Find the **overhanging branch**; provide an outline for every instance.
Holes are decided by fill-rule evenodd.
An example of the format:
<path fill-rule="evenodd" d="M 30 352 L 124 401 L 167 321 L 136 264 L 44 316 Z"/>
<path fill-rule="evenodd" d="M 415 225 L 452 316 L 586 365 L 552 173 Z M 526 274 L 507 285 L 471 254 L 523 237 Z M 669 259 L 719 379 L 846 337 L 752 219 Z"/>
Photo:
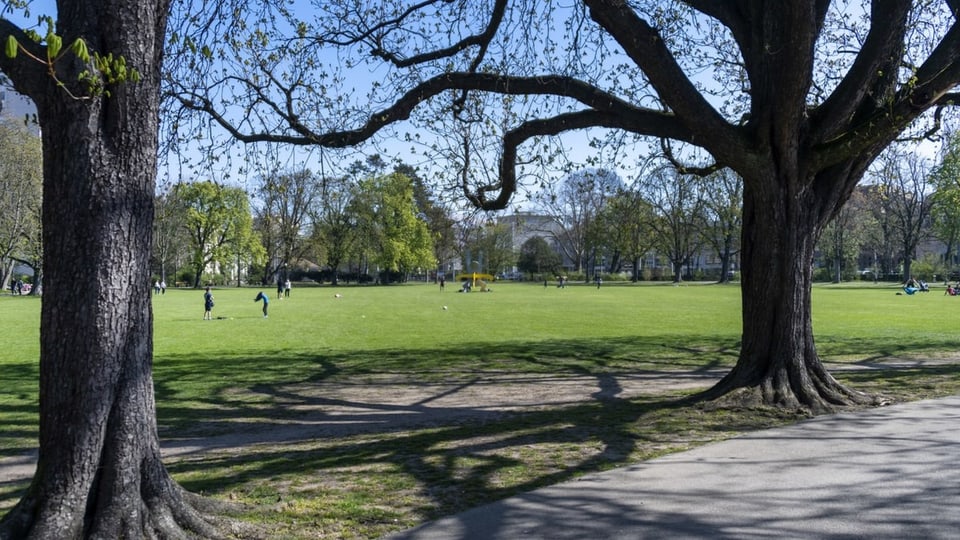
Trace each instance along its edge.
<path fill-rule="evenodd" d="M 715 162 L 707 166 L 691 166 L 682 162 L 676 158 L 668 139 L 660 138 L 660 145 L 663 156 L 678 173 L 682 174 L 686 174 L 703 177 L 710 175 L 724 167 Z"/>
<path fill-rule="evenodd" d="M 499 179 L 497 183 L 481 186 L 473 190 L 464 182 L 463 186 L 464 194 L 471 203 L 483 210 L 495 210 L 505 208 L 517 187 L 516 172 L 517 154 L 519 146 L 531 138 L 541 136 L 554 136 L 569 131 L 596 127 L 600 128 L 619 129 L 641 134 L 657 135 L 688 141 L 692 134 L 672 115 L 653 111 L 644 111 L 631 115 L 625 115 L 617 111 L 588 110 L 558 115 L 550 118 L 529 121 L 505 134 L 499 169 Z M 492 193 L 496 194 L 494 198 L 487 197 Z"/>
<path fill-rule="evenodd" d="M 569 77 L 552 75 L 540 77 L 507 77 L 490 74 L 457 72 L 437 76 L 421 83 L 404 93 L 390 106 L 372 114 L 363 125 L 355 129 L 324 132 L 306 131 L 295 114 L 285 113 L 276 104 L 273 108 L 297 134 L 266 132 L 244 132 L 229 118 L 222 113 L 208 97 L 194 92 L 180 92 L 174 96 L 185 108 L 205 113 L 234 138 L 244 143 L 271 142 L 299 145 L 317 145 L 330 148 L 341 148 L 356 145 L 369 139 L 386 126 L 408 119 L 418 105 L 446 91 L 453 90 L 473 90 L 508 95 L 550 95 L 570 98 L 594 110 L 620 114 L 625 120 L 630 118 L 661 119 L 674 117 L 659 112 L 636 107 L 620 98 L 582 81 Z M 685 141 L 691 137 L 688 131 L 672 127 L 672 133 L 682 133 Z M 663 128 L 661 123 L 653 123 L 654 128 L 659 133 Z M 670 123 L 677 124 L 674 118 Z"/>

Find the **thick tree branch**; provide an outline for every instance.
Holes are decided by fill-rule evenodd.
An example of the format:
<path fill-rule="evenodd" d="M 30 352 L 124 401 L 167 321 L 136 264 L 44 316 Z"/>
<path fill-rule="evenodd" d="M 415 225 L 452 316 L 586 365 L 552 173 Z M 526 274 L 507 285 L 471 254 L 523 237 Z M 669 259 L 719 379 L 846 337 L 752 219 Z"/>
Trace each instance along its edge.
<path fill-rule="evenodd" d="M 694 9 L 706 15 L 715 19 L 728 28 L 735 34 L 737 33 L 737 28 L 743 28 L 744 21 L 739 7 L 738 2 L 717 2 L 710 0 L 687 0 L 684 2 Z"/>
<path fill-rule="evenodd" d="M 931 103 L 938 99 L 940 94 L 947 92 L 957 83 L 956 74 L 960 61 L 960 23 L 954 22 L 947 33 L 934 50 L 917 70 L 915 76 L 916 82 L 914 86 L 905 88 L 902 92 L 908 92 L 914 94 L 914 103 L 918 104 L 926 102 Z"/>
<path fill-rule="evenodd" d="M 372 114 L 364 124 L 356 129 L 335 131 L 323 133 L 311 131 L 297 121 L 297 115 L 288 115 L 277 103 L 270 106 L 298 133 L 243 132 L 231 119 L 224 115 L 213 101 L 204 94 L 184 91 L 175 96 L 184 107 L 205 113 L 240 142 L 276 142 L 300 145 L 317 145 L 334 148 L 351 146 L 370 139 L 381 129 L 396 122 L 406 120 L 418 105 L 446 91 L 453 90 L 474 90 L 509 95 L 551 95 L 569 98 L 597 111 L 615 112 L 631 123 L 632 131 L 667 137 L 679 137 L 686 142 L 693 142 L 693 133 L 689 128 L 679 129 L 679 124 L 673 116 L 635 106 L 615 96 L 577 79 L 560 76 L 528 77 L 507 77 L 482 73 L 459 73 L 442 74 L 421 83 L 399 97 L 391 106 Z M 642 127 L 638 117 L 646 120 L 670 118 L 669 126 L 663 122 L 650 122 L 648 127 Z"/>
<path fill-rule="evenodd" d="M 848 158 L 851 152 L 858 153 L 885 146 L 919 116 L 932 108 L 954 104 L 952 98 L 957 95 L 951 92 L 960 82 L 960 27 L 956 21 L 936 49 L 918 69 L 915 77 L 900 89 L 892 103 L 876 107 L 870 115 L 858 119 L 857 123 L 838 136 L 817 148 L 819 166 L 827 166 Z"/>
<path fill-rule="evenodd" d="M 711 0 L 685 0 L 685 3 L 702 13 L 715 19 L 730 30 L 741 51 L 749 50 L 754 34 L 754 30 L 748 22 L 751 16 L 756 17 L 757 7 L 764 7 L 757 2 L 749 0 L 718 2 Z M 816 24 L 819 33 L 822 28 L 832 0 L 816 0 L 814 9 Z"/>
<path fill-rule="evenodd" d="M 687 129 L 670 114 L 653 111 L 637 111 L 630 116 L 614 110 L 589 110 L 564 114 L 549 118 L 529 121 L 505 134 L 499 168 L 499 181 L 494 184 L 481 186 L 473 190 L 467 184 L 463 185 L 464 192 L 469 201 L 478 208 L 485 210 L 493 210 L 505 208 L 517 188 L 516 173 L 517 154 L 519 146 L 531 138 L 541 136 L 554 136 L 565 132 L 595 127 L 618 129 L 644 134 L 659 134 L 665 137 L 683 140 L 689 139 L 691 135 Z M 488 198 L 488 193 L 495 193 L 495 199 Z"/>
<path fill-rule="evenodd" d="M 9 58 L 4 54 L 0 54 L 0 70 L 10 78 L 17 92 L 35 99 L 39 99 L 43 93 L 38 94 L 35 90 L 55 83 L 47 71 L 47 65 L 27 59 L 21 54 L 14 58 Z M 46 47 L 33 41 L 22 29 L 6 19 L 0 19 L 0 38 L 5 43 L 8 36 L 13 35 L 19 44 L 33 56 L 39 58 L 46 58 Z"/>
<path fill-rule="evenodd" d="M 644 20 L 625 2 L 613 0 L 583 0 L 590 9 L 591 17 L 611 35 L 646 75 L 662 101 L 691 132 L 704 135 L 695 143 L 706 148 L 721 160 L 733 159 L 748 152 L 748 147 L 735 127 L 731 125 L 710 105 L 685 74 L 657 31 Z"/>
<path fill-rule="evenodd" d="M 801 127 L 806 121 L 806 100 L 813 78 L 814 51 L 819 25 L 818 14 L 808 2 L 790 2 L 782 4 L 778 9 L 771 9 L 762 2 L 752 2 L 751 24 L 755 42 L 751 48 L 752 55 L 745 54 L 751 87 L 751 120 L 757 120 L 757 131 L 761 139 L 781 139 L 777 144 L 784 144 L 797 133 L 805 131 Z"/>
<path fill-rule="evenodd" d="M 661 138 L 660 141 L 662 156 L 678 173 L 704 177 L 708 176 L 724 168 L 723 166 L 715 162 L 706 166 L 691 166 L 680 161 L 675 155 L 668 139 Z"/>
<path fill-rule="evenodd" d="M 723 119 L 703 97 L 679 66 L 656 29 L 651 26 L 624 2 L 605 0 L 585 0 L 585 4 L 590 8 L 590 15 L 601 27 L 610 34 L 647 76 L 665 104 L 671 108 L 680 118 L 691 117 L 700 117 L 701 121 L 722 129 L 727 124 Z"/>
<path fill-rule="evenodd" d="M 891 99 L 897 80 L 898 69 L 908 17 L 912 2 L 908 0 L 883 0 L 881 7 L 879 0 L 874 0 L 872 7 L 873 13 L 883 15 L 871 17 L 871 28 L 863 45 L 852 66 L 836 89 L 812 116 L 813 140 L 821 140 L 830 137 L 849 123 L 855 112 L 864 105 L 863 100 L 871 96 L 875 102 L 871 107 L 876 108 L 882 101 Z"/>

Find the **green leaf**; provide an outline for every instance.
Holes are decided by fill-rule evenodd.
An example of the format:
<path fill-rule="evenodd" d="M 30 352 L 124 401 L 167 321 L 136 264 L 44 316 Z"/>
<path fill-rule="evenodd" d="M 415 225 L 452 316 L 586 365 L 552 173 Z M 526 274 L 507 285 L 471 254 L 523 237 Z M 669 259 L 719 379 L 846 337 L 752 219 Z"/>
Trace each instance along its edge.
<path fill-rule="evenodd" d="M 82 38 L 77 38 L 71 46 L 71 49 L 76 56 L 84 63 L 89 62 L 90 58 L 89 52 L 87 46 L 85 42 Z"/>
<path fill-rule="evenodd" d="M 16 57 L 19 45 L 16 39 L 13 35 L 9 35 L 6 41 L 6 56 L 11 59 Z"/>
<path fill-rule="evenodd" d="M 46 38 L 47 46 L 47 53 L 48 59 L 54 60 L 59 54 L 62 47 L 62 38 L 54 33 L 48 33 Z"/>

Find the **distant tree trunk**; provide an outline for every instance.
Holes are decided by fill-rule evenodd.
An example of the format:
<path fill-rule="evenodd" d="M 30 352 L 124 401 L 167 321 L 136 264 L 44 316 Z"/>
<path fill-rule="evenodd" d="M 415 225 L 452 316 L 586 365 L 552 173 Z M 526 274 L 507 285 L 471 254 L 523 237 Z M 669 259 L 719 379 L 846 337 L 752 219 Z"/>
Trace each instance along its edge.
<path fill-rule="evenodd" d="M 111 95 L 82 100 L 71 99 L 44 72 L 31 77 L 12 72 L 17 89 L 34 97 L 44 135 L 43 234 L 46 290 L 41 312 L 39 404 L 40 420 L 38 469 L 26 494 L 0 522 L 0 538 L 59 539 L 98 538 L 180 538 L 192 535 L 217 536 L 217 530 L 196 510 L 197 502 L 171 479 L 160 460 L 152 377 L 152 326 L 150 283 L 150 257 L 157 144 L 159 69 L 167 5 L 162 2 L 108 0 L 101 2 L 59 0 L 60 30 L 72 38 L 81 35 L 101 52 L 124 56 L 129 66 L 140 69 L 143 79 L 140 83 L 129 82 L 110 88 Z M 81 70 L 79 62 L 66 62 Z"/>
<path fill-rule="evenodd" d="M 733 251 L 733 244 L 734 240 L 733 235 L 727 234 L 724 238 L 723 246 L 720 254 L 721 266 L 719 282 L 722 283 L 729 283 L 731 280 L 730 276 L 731 272 L 731 263 Z"/>
<path fill-rule="evenodd" d="M 903 273 L 902 278 L 904 282 L 912 278 L 912 267 L 913 251 L 907 246 L 905 246 L 903 252 Z"/>

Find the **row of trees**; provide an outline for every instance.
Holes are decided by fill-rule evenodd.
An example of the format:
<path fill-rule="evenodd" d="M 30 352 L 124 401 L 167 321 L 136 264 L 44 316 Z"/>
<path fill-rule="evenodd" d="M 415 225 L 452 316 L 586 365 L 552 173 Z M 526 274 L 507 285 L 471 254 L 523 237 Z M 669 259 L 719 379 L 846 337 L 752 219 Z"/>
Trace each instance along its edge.
<path fill-rule="evenodd" d="M 739 252 L 742 223 L 743 185 L 740 177 L 727 168 L 702 176 L 681 174 L 667 165 L 642 176 L 628 186 L 615 172 L 588 168 L 567 176 L 537 197 L 537 212 L 551 219 L 514 254 L 510 242 L 512 231 L 489 223 L 466 236 L 466 250 L 485 252 L 488 271 L 516 265 L 520 271 L 532 274 L 554 273 L 563 268 L 588 275 L 595 270 L 610 273 L 628 271 L 638 280 L 643 259 L 667 264 L 675 281 L 693 274 L 699 256 L 709 255 L 719 261 L 718 278 L 725 282 L 734 270 Z M 960 138 L 952 134 L 937 163 L 913 146 L 897 145 L 885 152 L 834 218 L 826 224 L 818 240 L 815 261 L 820 279 L 838 281 L 860 278 L 902 280 L 914 274 L 914 264 L 924 243 L 934 243 L 924 256 L 916 275 L 927 279 L 942 278 L 958 270 L 957 246 L 960 242 Z"/>
<path fill-rule="evenodd" d="M 825 227 L 818 242 L 819 257 L 824 269 L 823 277 L 835 282 L 852 279 L 858 270 L 865 279 L 905 280 L 912 276 L 928 279 L 945 279 L 956 274 L 960 260 L 957 249 L 960 238 L 960 206 L 957 197 L 960 192 L 960 170 L 957 165 L 960 158 L 960 137 L 955 133 L 945 137 L 946 143 L 936 161 L 913 148 L 891 147 L 877 161 L 867 175 L 867 180 L 853 192 L 849 201 Z"/>
<path fill-rule="evenodd" d="M 428 198 L 416 199 L 415 188 L 420 181 L 407 166 L 388 174 L 382 173 L 382 167 L 358 163 L 352 169 L 353 175 L 332 178 L 320 176 L 306 170 L 262 176 L 258 179 L 252 207 L 246 190 L 209 181 L 177 184 L 157 199 L 154 232 L 154 264 L 160 279 L 166 280 L 168 272 L 174 272 L 177 280 L 198 287 L 203 283 L 232 277 L 239 286 L 242 277 L 265 284 L 285 277 L 304 261 L 330 266 L 334 282 L 342 265 L 348 265 L 359 273 L 367 273 L 373 266 L 385 276 L 404 275 L 418 268 L 433 268 L 435 264 L 435 239 L 441 236 L 427 225 L 438 226 L 437 219 L 427 221 L 432 204 Z"/>
<path fill-rule="evenodd" d="M 226 272 L 239 282 L 242 268 L 250 280 L 265 283 L 286 272 L 305 272 L 305 260 L 324 269 L 322 275 L 335 282 L 345 270 L 351 277 L 384 271 L 384 277 L 434 269 L 451 270 L 458 259 L 465 269 L 494 273 L 514 267 L 528 274 L 555 273 L 563 269 L 582 274 L 629 272 L 639 280 L 643 261 L 653 259 L 670 267 L 667 273 L 677 281 L 694 274 L 696 259 L 708 253 L 720 263 L 715 275 L 723 282 L 731 277 L 739 253 L 743 191 L 742 179 L 727 168 L 705 176 L 685 175 L 668 166 L 660 166 L 628 186 L 616 173 L 601 169 L 586 169 L 570 174 L 536 197 L 536 212 L 550 220 L 515 251 L 514 232 L 502 222 L 456 211 L 435 202 L 415 169 L 402 163 L 390 174 L 379 157 L 352 164 L 345 176 L 325 177 L 305 170 L 258 177 L 252 211 L 245 191 L 209 182 L 179 184 L 158 199 L 154 255 L 162 278 L 168 267 L 180 270 L 177 280 L 199 286 L 206 271 L 208 280 L 224 279 Z M 823 278 L 839 281 L 853 278 L 857 270 L 869 269 L 868 278 L 903 279 L 910 274 L 920 243 L 937 238 L 946 249 L 923 267 L 926 279 L 933 268 L 939 277 L 952 271 L 960 226 L 956 166 L 959 144 L 954 139 L 937 167 L 921 154 L 891 147 L 819 237 L 816 261 Z"/>
<path fill-rule="evenodd" d="M 586 170 L 570 175 L 554 189 L 540 196 L 540 208 L 552 218 L 551 234 L 564 260 L 572 262 L 572 271 L 590 274 L 593 268 L 605 272 L 630 271 L 635 279 L 639 278 L 643 260 L 652 253 L 668 262 L 675 280 L 687 274 L 694 257 L 705 251 L 714 253 L 721 263 L 720 279 L 727 280 L 739 248 L 740 214 L 742 207 L 742 180 L 729 169 L 722 169 L 706 177 L 680 174 L 674 169 L 664 166 L 638 178 L 632 186 L 628 186 L 613 172 L 602 170 Z M 531 255 L 543 252 L 539 240 L 530 239 L 530 245 L 522 248 L 518 268 L 530 272 L 544 266 L 544 260 Z"/>
<path fill-rule="evenodd" d="M 178 184 L 157 198 L 154 232 L 154 267 L 159 277 L 198 286 L 205 280 L 223 279 L 227 272 L 239 281 L 242 267 L 249 279 L 266 283 L 305 260 L 324 267 L 333 281 L 345 267 L 353 275 L 370 273 L 372 268 L 403 274 L 454 260 L 475 259 L 487 273 L 514 266 L 530 274 L 555 273 L 567 262 L 571 271 L 589 274 L 592 268 L 611 273 L 629 270 L 637 280 L 643 259 L 654 252 L 670 265 L 675 280 L 691 274 L 692 257 L 709 251 L 721 261 L 720 280 L 727 279 L 738 255 L 742 204 L 742 179 L 726 168 L 705 177 L 682 175 L 668 167 L 660 167 L 628 187 L 615 172 L 589 168 L 568 175 L 537 196 L 537 211 L 552 218 L 551 225 L 514 252 L 511 231 L 495 223 L 455 216 L 451 209 L 436 203 L 423 179 L 412 167 L 401 164 L 389 175 L 384 161 L 375 157 L 353 164 L 343 176 L 323 177 L 305 170 L 258 177 L 253 207 L 245 190 L 208 181 Z M 955 268 L 960 237 L 960 137 L 951 137 L 935 167 L 922 154 L 893 147 L 884 154 L 842 210 L 825 227 L 818 243 L 818 266 L 825 269 L 821 276 L 836 281 L 852 279 L 858 270 L 869 269 L 868 279 L 903 279 L 912 274 L 919 245 L 933 238 L 945 246 L 942 254 L 924 259 L 918 277 L 948 276 Z M 10 283 L 16 264 L 33 269 L 35 285 L 43 281 L 40 216 L 41 164 L 40 139 L 21 123 L 0 122 L 0 206 L 0 258 L 3 262 L 3 284 Z"/>

